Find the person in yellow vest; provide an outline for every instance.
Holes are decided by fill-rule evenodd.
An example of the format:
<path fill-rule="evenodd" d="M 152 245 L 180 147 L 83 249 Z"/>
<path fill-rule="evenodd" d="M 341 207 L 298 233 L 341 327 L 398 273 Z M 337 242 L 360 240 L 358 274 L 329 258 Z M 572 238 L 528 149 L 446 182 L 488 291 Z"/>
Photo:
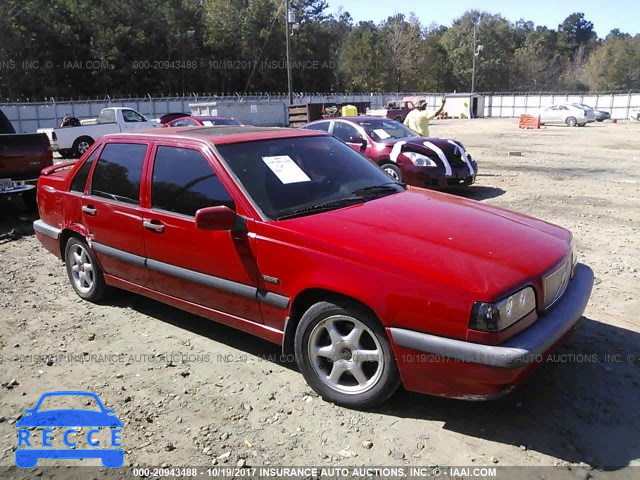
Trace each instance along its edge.
<path fill-rule="evenodd" d="M 419 100 L 417 103 L 416 108 L 408 113 L 403 124 L 423 137 L 429 137 L 429 124 L 431 120 L 441 114 L 446 102 L 446 98 L 443 96 L 440 108 L 432 115 L 428 114 L 426 111 L 427 104 L 425 100 Z"/>

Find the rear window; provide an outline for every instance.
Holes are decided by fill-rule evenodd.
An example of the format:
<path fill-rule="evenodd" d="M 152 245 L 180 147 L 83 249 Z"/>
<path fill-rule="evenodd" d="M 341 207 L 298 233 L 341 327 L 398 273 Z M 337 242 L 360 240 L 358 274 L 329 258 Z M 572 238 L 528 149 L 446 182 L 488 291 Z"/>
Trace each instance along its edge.
<path fill-rule="evenodd" d="M 140 183 L 142 168 L 146 152 L 147 146 L 143 144 L 126 144 L 110 143 L 104 147 L 94 171 L 91 191 L 92 195 L 106 198 L 127 203 L 138 204 L 139 200 Z"/>
<path fill-rule="evenodd" d="M 321 131 L 328 132 L 330 123 L 328 122 L 322 122 L 320 123 L 319 123 L 308 125 L 304 127 L 305 129 Z"/>
<path fill-rule="evenodd" d="M 88 158 L 80 168 L 72 181 L 70 189 L 71 191 L 84 192 L 87 179 L 92 166 L 95 159 L 100 149 L 96 148 L 89 158 Z"/>

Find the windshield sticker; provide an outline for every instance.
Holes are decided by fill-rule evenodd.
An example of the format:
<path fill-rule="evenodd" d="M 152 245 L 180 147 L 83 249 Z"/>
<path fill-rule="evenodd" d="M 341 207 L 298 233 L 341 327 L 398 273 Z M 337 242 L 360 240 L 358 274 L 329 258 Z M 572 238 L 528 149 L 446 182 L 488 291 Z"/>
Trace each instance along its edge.
<path fill-rule="evenodd" d="M 214 126 L 212 122 L 210 121 L 204 121 L 202 122 L 204 126 Z"/>
<path fill-rule="evenodd" d="M 392 136 L 383 129 L 374 129 L 373 132 L 381 139 L 387 139 L 391 137 Z"/>
<path fill-rule="evenodd" d="M 278 178 L 283 184 L 297 183 L 302 182 L 310 182 L 311 180 L 301 168 L 287 155 L 283 155 L 279 156 L 266 156 L 261 158 L 264 162 Z"/>

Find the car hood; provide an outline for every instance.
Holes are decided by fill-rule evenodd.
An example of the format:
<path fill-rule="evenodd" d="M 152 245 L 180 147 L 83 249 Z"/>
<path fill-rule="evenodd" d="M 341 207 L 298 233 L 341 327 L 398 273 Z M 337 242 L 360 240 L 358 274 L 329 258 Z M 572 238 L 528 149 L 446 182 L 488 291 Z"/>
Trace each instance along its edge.
<path fill-rule="evenodd" d="M 111 415 L 101 412 L 85 410 L 49 410 L 32 414 L 26 414 L 16 423 L 16 427 L 108 427 L 122 427 L 122 423 L 115 415 Z"/>
<path fill-rule="evenodd" d="M 443 138 L 425 137 L 405 137 L 407 138 L 394 139 L 390 139 L 380 142 L 384 145 L 388 147 L 393 147 L 397 143 L 401 141 L 413 149 L 420 151 L 427 149 L 423 142 L 429 142 L 444 150 L 455 148 L 448 140 Z"/>
<path fill-rule="evenodd" d="M 447 284 L 474 294 L 478 300 L 491 300 L 490 296 L 533 282 L 559 262 L 569 251 L 570 233 L 565 229 L 531 217 L 444 193 L 413 188 L 408 191 L 383 197 L 350 207 L 279 222 L 282 227 L 297 235 L 295 242 L 320 251 L 387 271 L 410 280 L 421 280 L 433 285 Z"/>

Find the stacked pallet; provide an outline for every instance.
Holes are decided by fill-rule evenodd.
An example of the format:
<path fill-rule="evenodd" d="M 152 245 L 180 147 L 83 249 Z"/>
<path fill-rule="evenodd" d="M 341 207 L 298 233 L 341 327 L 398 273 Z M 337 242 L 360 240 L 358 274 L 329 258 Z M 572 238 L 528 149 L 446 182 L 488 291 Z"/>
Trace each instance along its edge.
<path fill-rule="evenodd" d="M 295 104 L 288 107 L 288 116 L 289 126 L 295 128 L 302 126 L 307 123 L 322 118 L 322 114 L 323 104 Z"/>

